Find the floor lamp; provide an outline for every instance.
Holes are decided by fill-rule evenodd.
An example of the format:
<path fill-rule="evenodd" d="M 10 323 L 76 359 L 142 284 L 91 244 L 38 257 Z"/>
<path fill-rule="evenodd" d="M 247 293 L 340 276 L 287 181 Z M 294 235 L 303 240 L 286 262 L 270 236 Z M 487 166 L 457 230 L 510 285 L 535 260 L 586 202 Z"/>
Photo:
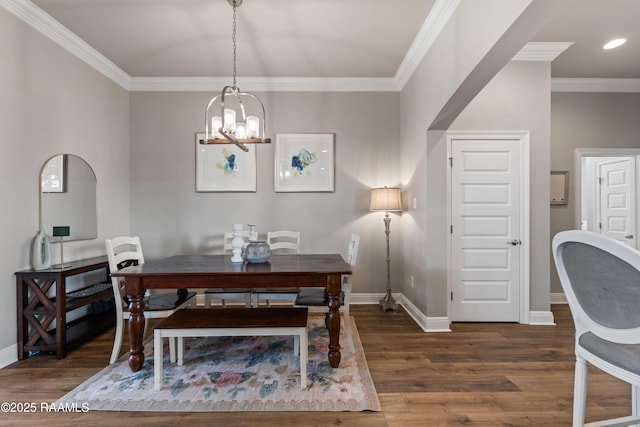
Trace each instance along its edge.
<path fill-rule="evenodd" d="M 385 297 L 379 301 L 383 311 L 393 310 L 394 312 L 398 311 L 397 305 L 392 295 L 390 281 L 390 251 L 389 247 L 390 219 L 389 212 L 396 211 L 402 211 L 401 194 L 400 188 L 392 188 L 385 187 L 381 188 L 375 188 L 371 190 L 371 194 L 370 211 L 385 211 L 386 213 L 384 218 L 386 239 L 387 284 Z"/>

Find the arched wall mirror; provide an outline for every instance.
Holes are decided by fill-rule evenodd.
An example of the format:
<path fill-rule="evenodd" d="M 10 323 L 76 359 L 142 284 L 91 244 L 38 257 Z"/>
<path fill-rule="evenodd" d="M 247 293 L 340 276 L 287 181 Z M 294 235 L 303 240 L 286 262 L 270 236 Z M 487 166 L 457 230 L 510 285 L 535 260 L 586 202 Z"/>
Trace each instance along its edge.
<path fill-rule="evenodd" d="M 64 241 L 96 239 L 97 233 L 96 177 L 92 168 L 80 157 L 69 154 L 61 154 L 52 157 L 42 166 L 40 177 L 40 229 L 50 236 L 54 235 L 52 227 L 69 227 L 69 237 L 64 237 Z"/>
<path fill-rule="evenodd" d="M 614 149 L 577 149 L 575 163 L 577 172 L 576 177 L 576 194 L 578 198 L 576 209 L 576 228 L 590 231 L 606 235 L 622 242 L 629 246 L 636 248 L 640 247 L 638 235 L 640 216 L 640 149 L 624 148 Z"/>

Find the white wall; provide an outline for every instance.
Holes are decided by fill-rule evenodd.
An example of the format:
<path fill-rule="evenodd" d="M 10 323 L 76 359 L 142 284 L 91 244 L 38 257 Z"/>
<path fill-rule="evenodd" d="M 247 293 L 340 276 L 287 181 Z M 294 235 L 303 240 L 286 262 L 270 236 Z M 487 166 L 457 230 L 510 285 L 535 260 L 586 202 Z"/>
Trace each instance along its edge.
<path fill-rule="evenodd" d="M 4 9 L 0 8 L 0 123 L 0 192 L 2 199 L 0 218 L 3 228 L 0 243 L 0 310 L 0 360 L 16 358 L 16 280 L 13 272 L 30 267 L 31 241 L 38 231 L 39 172 L 44 162 L 56 153 L 71 153 L 81 157 L 91 165 L 97 177 L 98 239 L 64 244 L 65 261 L 104 254 L 103 239 L 115 233 L 127 233 L 129 225 L 129 98 L 127 92 L 37 32 Z M 54 245 L 54 262 L 59 262 L 59 247 Z"/>

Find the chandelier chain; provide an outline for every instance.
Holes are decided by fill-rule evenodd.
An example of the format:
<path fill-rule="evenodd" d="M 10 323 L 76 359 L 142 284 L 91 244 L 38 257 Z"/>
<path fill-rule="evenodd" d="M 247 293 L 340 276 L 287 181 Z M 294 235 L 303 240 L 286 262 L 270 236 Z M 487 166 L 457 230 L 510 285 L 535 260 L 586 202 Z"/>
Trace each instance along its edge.
<path fill-rule="evenodd" d="M 233 7 L 233 28 L 232 32 L 233 54 L 233 88 L 235 91 L 236 87 L 236 26 L 237 28 L 236 21 L 236 10 L 237 8 L 236 3 L 234 0 Z"/>

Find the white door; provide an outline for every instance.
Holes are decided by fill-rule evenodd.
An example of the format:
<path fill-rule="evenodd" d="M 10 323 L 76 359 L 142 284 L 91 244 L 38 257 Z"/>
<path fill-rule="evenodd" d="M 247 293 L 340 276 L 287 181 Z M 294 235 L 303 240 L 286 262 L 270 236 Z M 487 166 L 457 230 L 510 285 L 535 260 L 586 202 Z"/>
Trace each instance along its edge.
<path fill-rule="evenodd" d="M 522 153 L 520 140 L 483 139 L 479 140 L 452 139 L 450 148 L 451 158 L 451 293 L 450 320 L 455 321 L 520 321 L 521 241 L 521 190 L 521 159 Z"/>
<path fill-rule="evenodd" d="M 601 161 L 597 163 L 597 178 L 599 186 L 596 215 L 597 227 L 598 232 L 624 243 L 632 247 L 636 248 L 635 211 L 635 158 L 619 158 Z"/>

